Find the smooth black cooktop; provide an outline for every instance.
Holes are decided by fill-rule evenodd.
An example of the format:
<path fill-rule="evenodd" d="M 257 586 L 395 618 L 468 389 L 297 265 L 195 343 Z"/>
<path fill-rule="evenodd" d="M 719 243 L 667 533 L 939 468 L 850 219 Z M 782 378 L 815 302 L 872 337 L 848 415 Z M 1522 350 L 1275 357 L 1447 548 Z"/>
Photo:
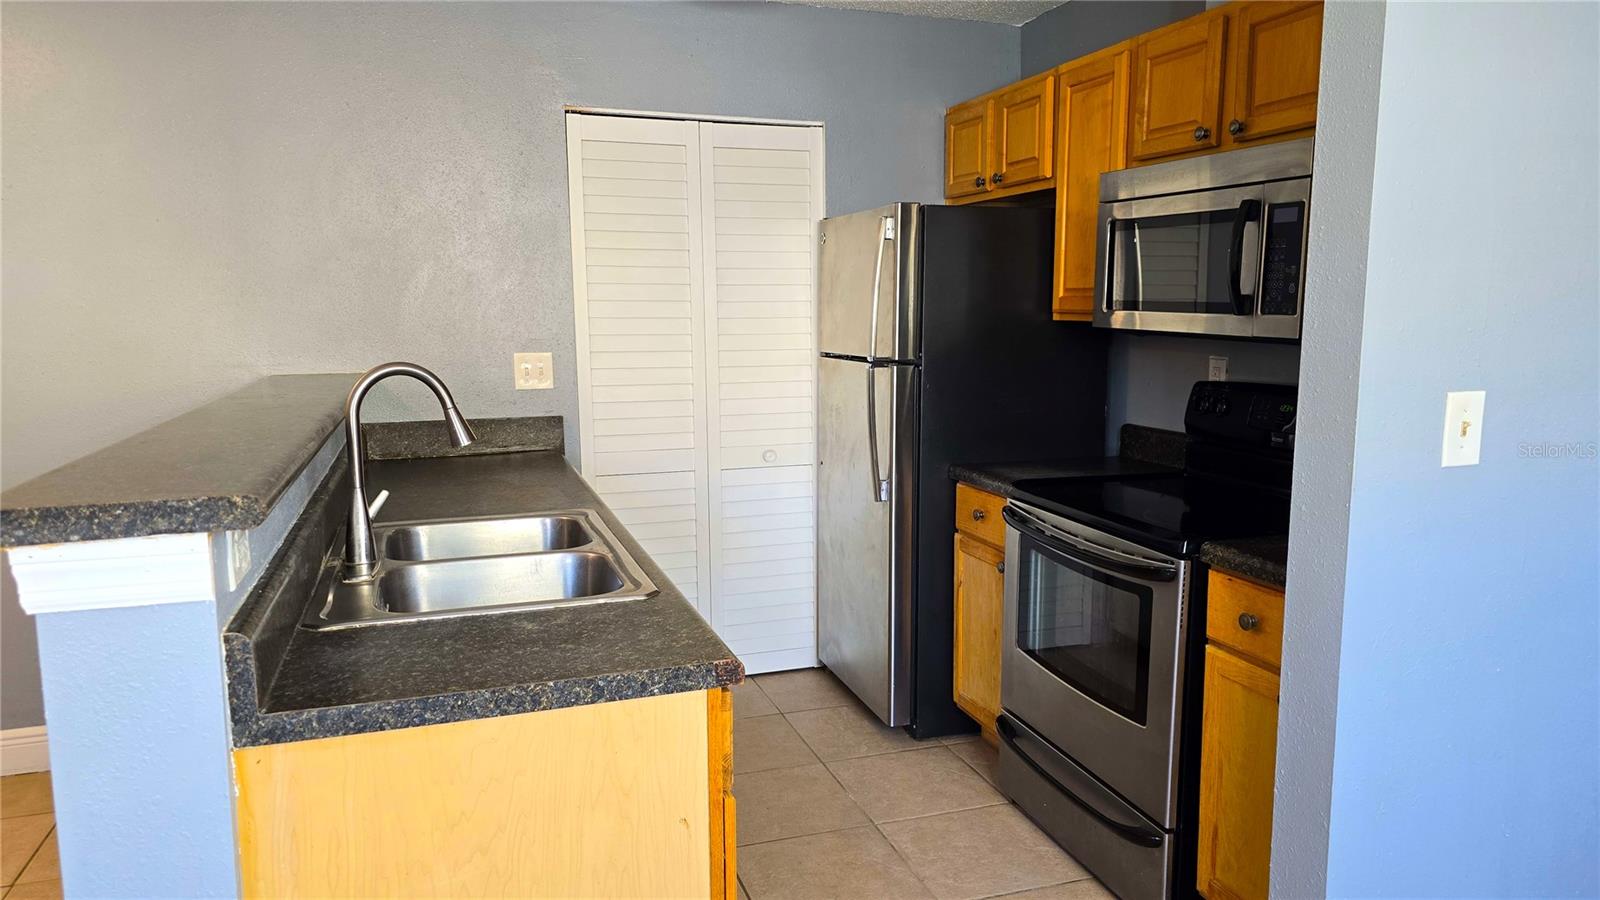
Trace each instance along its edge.
<path fill-rule="evenodd" d="M 1287 534 L 1290 508 L 1287 496 L 1251 485 L 1190 473 L 1098 477 L 1067 477 L 1019 480 L 1013 485 L 1014 498 L 1158 551 L 1181 557 L 1192 556 L 1206 540 Z"/>

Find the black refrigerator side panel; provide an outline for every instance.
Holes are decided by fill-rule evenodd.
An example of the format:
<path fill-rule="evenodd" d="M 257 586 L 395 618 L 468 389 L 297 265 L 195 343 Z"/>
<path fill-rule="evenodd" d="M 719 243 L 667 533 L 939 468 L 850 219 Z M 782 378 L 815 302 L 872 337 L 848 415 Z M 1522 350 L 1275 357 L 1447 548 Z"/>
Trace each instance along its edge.
<path fill-rule="evenodd" d="M 927 737 L 973 730 L 973 725 L 953 703 L 954 570 L 954 483 L 947 474 L 951 463 L 978 463 L 1104 455 L 1107 334 L 1083 324 L 1053 322 L 1051 316 L 1053 229 L 1051 209 L 924 206 L 921 261 L 921 426 L 919 439 L 916 597 L 914 606 L 913 735 Z"/>

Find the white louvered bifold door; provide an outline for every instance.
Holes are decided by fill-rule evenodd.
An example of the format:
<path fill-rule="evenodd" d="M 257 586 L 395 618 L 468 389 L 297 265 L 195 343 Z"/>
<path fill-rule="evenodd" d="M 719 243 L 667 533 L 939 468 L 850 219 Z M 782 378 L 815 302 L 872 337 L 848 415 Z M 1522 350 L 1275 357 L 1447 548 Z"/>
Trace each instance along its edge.
<path fill-rule="evenodd" d="M 709 546 L 703 326 L 704 305 L 698 122 L 568 115 L 568 136 L 582 473 L 688 600 L 709 618 Z"/>
<path fill-rule="evenodd" d="M 816 665 L 815 579 L 815 239 L 824 204 L 821 129 L 704 122 L 700 127 L 702 205 L 704 220 L 709 451 L 712 558 L 712 622 L 750 672 L 772 671 Z"/>
<path fill-rule="evenodd" d="M 815 236 L 823 208 L 822 129 L 814 127 L 716 123 L 569 113 L 568 131 L 583 474 L 752 673 L 815 666 Z"/>

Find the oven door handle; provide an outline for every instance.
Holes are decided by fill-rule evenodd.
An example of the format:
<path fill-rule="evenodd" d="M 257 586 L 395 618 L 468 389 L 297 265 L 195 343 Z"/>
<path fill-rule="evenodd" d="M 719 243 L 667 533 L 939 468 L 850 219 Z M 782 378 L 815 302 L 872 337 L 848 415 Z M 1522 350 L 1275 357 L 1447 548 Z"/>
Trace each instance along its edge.
<path fill-rule="evenodd" d="M 1016 727 L 1003 715 L 996 719 L 996 730 L 999 736 L 1006 744 L 1032 771 L 1102 825 L 1124 840 L 1142 847 L 1160 848 L 1165 837 L 1159 832 L 1117 821 L 1079 796 L 1039 763 L 1018 743 Z"/>
<path fill-rule="evenodd" d="M 1172 564 L 1122 552 L 1055 529 L 1011 505 L 1007 504 L 1001 513 L 1007 524 L 1058 552 L 1085 564 L 1148 580 L 1171 581 L 1177 576 L 1177 567 Z"/>
<path fill-rule="evenodd" d="M 1238 206 L 1233 223 L 1229 256 L 1229 289 L 1233 314 L 1239 316 L 1251 315 L 1254 311 L 1254 294 L 1245 294 L 1242 289 L 1242 260 L 1244 248 L 1244 237 L 1247 224 L 1260 219 L 1260 201 L 1253 199 L 1244 199 Z"/>

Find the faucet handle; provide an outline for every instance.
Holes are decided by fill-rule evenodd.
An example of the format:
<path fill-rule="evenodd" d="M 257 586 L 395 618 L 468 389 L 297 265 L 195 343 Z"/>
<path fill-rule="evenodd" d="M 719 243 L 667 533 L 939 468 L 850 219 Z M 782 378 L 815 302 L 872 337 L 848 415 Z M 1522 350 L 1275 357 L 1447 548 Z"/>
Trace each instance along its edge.
<path fill-rule="evenodd" d="M 385 503 L 389 497 L 390 493 L 387 489 L 384 489 L 368 504 L 368 514 L 369 520 L 377 516 L 378 512 Z"/>

